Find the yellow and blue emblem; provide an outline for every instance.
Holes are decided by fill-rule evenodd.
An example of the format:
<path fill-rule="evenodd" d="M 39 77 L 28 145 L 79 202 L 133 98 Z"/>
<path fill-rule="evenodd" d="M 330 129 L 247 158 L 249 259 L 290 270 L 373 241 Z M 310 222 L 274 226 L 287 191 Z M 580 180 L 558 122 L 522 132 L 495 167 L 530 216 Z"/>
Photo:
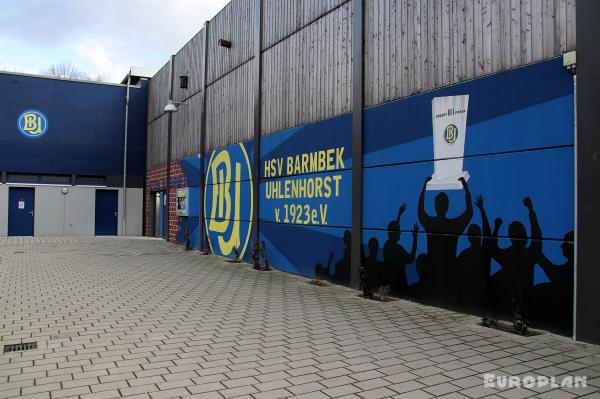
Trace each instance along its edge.
<path fill-rule="evenodd" d="M 247 151 L 243 143 L 212 152 L 208 165 L 206 173 L 204 205 L 205 219 L 205 227 L 213 253 L 228 256 L 237 250 L 242 258 L 247 249 L 250 238 L 253 209 L 253 194 L 251 164 Z"/>
<path fill-rule="evenodd" d="M 445 141 L 449 144 L 451 144 L 455 143 L 458 137 L 459 132 L 457 126 L 453 124 L 449 124 L 445 129 L 444 133 L 444 137 Z"/>
<path fill-rule="evenodd" d="M 28 109 L 20 114 L 17 119 L 17 127 L 19 132 L 24 136 L 31 139 L 36 139 L 45 135 L 48 130 L 48 120 L 45 114 L 40 111 L 32 109 Z"/>

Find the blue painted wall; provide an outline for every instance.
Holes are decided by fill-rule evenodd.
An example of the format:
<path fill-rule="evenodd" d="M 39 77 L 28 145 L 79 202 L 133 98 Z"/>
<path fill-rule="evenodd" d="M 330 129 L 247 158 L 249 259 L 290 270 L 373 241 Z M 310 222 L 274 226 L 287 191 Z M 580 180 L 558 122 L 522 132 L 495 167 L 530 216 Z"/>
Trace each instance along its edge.
<path fill-rule="evenodd" d="M 574 207 L 573 148 L 573 78 L 562 66 L 560 59 L 556 59 L 399 100 L 365 110 L 363 189 L 363 282 L 369 280 L 372 289 L 388 285 L 394 295 L 485 314 L 511 315 L 516 295 L 520 311 L 534 322 L 568 333 L 571 327 Z M 310 277 L 320 277 L 344 284 L 350 283 L 351 201 L 351 116 L 343 116 L 261 137 L 259 167 L 259 239 L 266 242 L 271 263 L 278 269 Z M 235 217 L 225 211 L 241 200 L 238 230 L 249 234 L 252 205 L 251 187 L 252 143 L 248 142 L 216 150 L 205 157 L 207 192 L 205 213 L 221 206 L 221 229 L 207 229 L 214 253 L 233 256 L 215 242 L 230 238 Z M 433 174 L 435 159 L 433 143 L 432 129 L 432 102 L 433 98 L 469 94 L 466 126 L 463 168 L 470 176 L 463 189 L 423 191 L 424 182 Z M 444 218 L 436 209 L 435 202 L 447 199 L 448 210 Z M 210 169 L 213 161 L 220 152 L 226 154 L 219 170 Z M 199 169 L 182 166 L 188 177 L 198 181 Z M 240 165 L 240 178 L 234 177 L 235 164 Z M 249 156 L 242 156 L 241 147 Z"/>
<path fill-rule="evenodd" d="M 123 143 L 126 87 L 122 86 L 60 80 L 9 74 L 0 74 L 0 171 L 43 174 L 74 174 L 100 176 L 121 176 L 123 171 Z M 128 176 L 145 176 L 147 97 L 147 81 L 141 80 L 141 88 L 130 89 L 128 148 Z M 38 109 L 48 117 L 48 133 L 37 139 L 28 139 L 17 131 L 17 119 L 20 113 L 28 109 Z"/>

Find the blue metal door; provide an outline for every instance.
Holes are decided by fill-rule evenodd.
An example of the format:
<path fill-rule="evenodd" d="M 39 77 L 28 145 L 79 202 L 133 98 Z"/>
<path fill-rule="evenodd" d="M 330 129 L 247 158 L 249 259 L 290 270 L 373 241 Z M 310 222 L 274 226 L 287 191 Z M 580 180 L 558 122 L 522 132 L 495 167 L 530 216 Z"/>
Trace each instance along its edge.
<path fill-rule="evenodd" d="M 96 190 L 95 221 L 95 235 L 100 236 L 118 235 L 118 190 Z"/>
<path fill-rule="evenodd" d="M 34 221 L 35 199 L 35 188 L 25 188 L 9 187 L 9 204 L 8 227 L 8 236 L 34 236 Z"/>

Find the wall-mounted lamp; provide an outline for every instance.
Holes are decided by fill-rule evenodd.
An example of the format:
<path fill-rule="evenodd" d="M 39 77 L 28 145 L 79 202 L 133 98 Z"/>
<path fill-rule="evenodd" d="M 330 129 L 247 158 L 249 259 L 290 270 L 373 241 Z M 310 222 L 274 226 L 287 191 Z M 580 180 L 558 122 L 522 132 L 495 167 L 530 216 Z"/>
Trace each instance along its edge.
<path fill-rule="evenodd" d="M 185 105 L 188 103 L 184 102 L 175 102 L 171 100 L 168 100 L 168 102 L 164 109 L 164 112 L 169 113 L 179 112 L 178 111 L 178 105 Z"/>
<path fill-rule="evenodd" d="M 183 89 L 187 89 L 188 87 L 188 76 L 186 75 L 181 75 L 183 76 L 179 76 L 180 84 L 180 88 Z"/>
<path fill-rule="evenodd" d="M 569 52 L 563 53 L 563 66 L 573 74 L 577 73 L 576 72 L 576 51 L 571 51 Z"/>
<path fill-rule="evenodd" d="M 232 43 L 231 42 L 231 41 L 223 39 L 219 39 L 218 41 L 218 45 L 225 48 L 231 48 Z"/>

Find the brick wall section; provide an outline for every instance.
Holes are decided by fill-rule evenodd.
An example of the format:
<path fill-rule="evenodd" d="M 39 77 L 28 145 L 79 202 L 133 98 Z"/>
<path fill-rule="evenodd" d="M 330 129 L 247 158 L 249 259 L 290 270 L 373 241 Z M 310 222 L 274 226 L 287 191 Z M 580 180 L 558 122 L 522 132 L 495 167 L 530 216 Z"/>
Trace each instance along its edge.
<path fill-rule="evenodd" d="M 151 214 L 150 209 L 150 200 L 153 193 L 160 191 L 166 190 L 166 181 L 167 169 L 166 164 L 151 169 L 146 172 L 146 186 L 144 203 L 145 211 L 145 222 L 144 235 L 148 236 L 152 236 L 151 228 L 152 226 L 150 219 Z M 168 235 L 168 242 L 176 242 L 176 234 L 178 230 L 178 217 L 176 213 L 176 189 L 180 187 L 187 187 L 187 180 L 177 160 L 171 163 L 171 188 L 168 203 L 169 220 Z"/>

